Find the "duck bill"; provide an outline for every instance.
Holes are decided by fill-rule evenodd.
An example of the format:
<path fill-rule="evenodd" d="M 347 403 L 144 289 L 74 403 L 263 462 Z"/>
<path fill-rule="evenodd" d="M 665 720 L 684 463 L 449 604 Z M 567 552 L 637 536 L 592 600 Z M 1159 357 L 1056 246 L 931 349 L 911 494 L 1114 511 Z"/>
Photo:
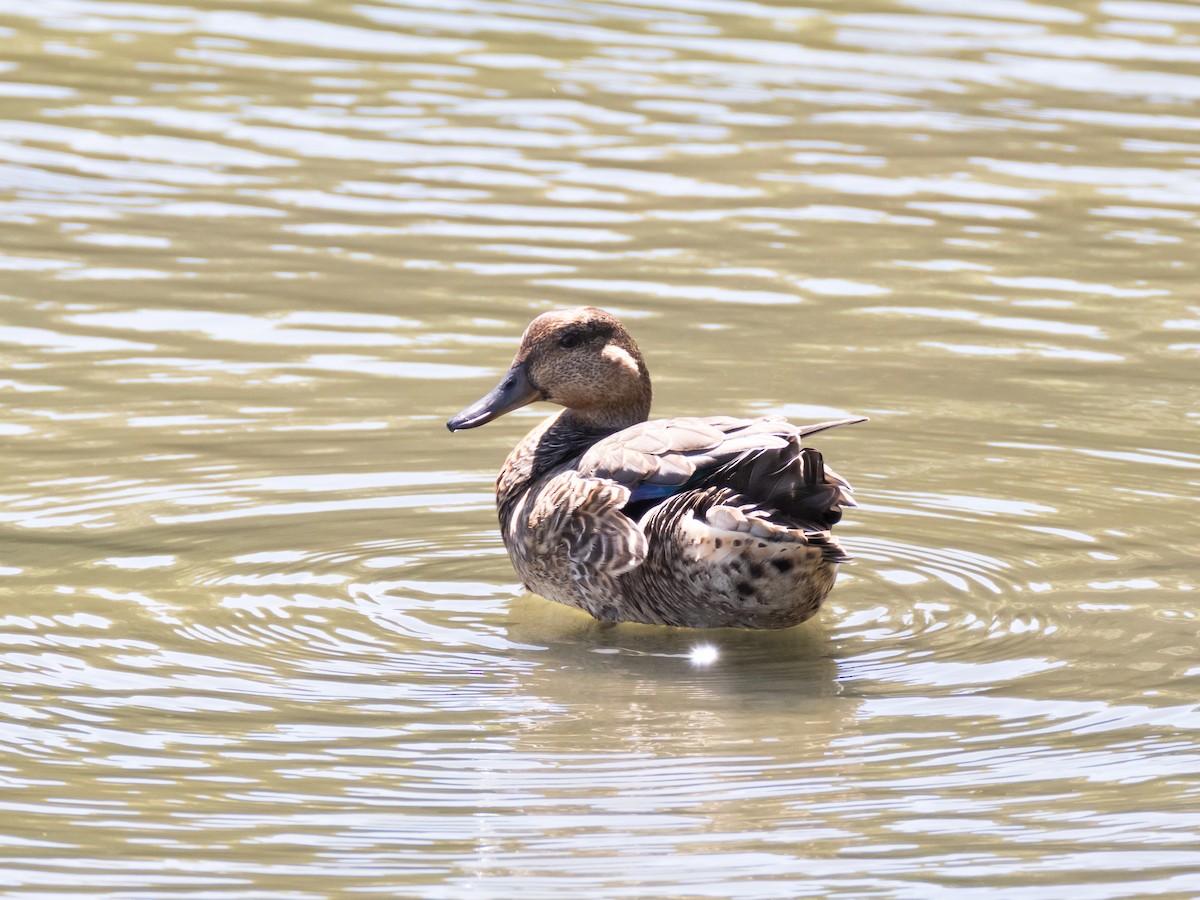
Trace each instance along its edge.
<path fill-rule="evenodd" d="M 541 398 L 541 392 L 530 383 L 522 363 L 515 363 L 495 388 L 485 396 L 446 422 L 451 432 L 481 426 L 511 411 L 526 405 Z"/>

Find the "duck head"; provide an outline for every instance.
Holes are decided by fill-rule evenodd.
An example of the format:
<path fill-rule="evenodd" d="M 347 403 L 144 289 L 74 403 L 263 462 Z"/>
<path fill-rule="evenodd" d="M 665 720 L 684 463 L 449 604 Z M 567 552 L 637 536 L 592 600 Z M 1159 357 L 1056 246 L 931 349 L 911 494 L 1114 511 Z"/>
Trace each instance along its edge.
<path fill-rule="evenodd" d="M 446 422 L 451 431 L 476 427 L 539 399 L 567 407 L 567 414 L 582 426 L 615 431 L 648 418 L 652 394 L 649 373 L 638 347 L 619 320 L 603 310 L 591 306 L 543 313 L 528 325 L 510 369 L 491 392 Z"/>

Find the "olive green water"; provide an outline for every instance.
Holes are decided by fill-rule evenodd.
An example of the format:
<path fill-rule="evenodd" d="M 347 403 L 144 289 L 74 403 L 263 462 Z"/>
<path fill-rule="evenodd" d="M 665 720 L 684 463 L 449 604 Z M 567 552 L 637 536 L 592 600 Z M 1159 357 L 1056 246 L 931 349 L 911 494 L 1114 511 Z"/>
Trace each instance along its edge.
<path fill-rule="evenodd" d="M 1196 558 L 1200 527 L 1200 7 L 1190 3 L 889 0 L 793 5 L 735 0 L 177 3 L 0 0 L 0 445 L 0 888 L 7 897 L 76 893 L 117 898 L 524 897 L 1188 897 L 1200 894 L 1200 641 Z M 839 531 L 854 556 L 818 621 L 778 634 L 596 627 L 584 616 L 522 593 L 499 544 L 489 489 L 503 454 L 546 409 L 528 409 L 477 431 L 448 435 L 442 422 L 491 386 L 537 311 L 588 302 L 625 316 L 656 375 L 656 414 L 783 413 L 799 421 L 866 413 L 872 421 L 816 442 L 861 498 Z"/>

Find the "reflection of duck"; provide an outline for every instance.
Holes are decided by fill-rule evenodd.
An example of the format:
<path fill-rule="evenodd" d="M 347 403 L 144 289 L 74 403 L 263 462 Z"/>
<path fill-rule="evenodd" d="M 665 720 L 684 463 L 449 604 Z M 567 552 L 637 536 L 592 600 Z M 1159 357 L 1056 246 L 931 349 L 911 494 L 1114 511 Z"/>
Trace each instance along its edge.
<path fill-rule="evenodd" d="M 648 371 L 637 345 L 616 317 L 594 307 L 543 313 L 528 326 L 512 366 L 495 389 L 446 423 L 452 431 L 475 427 L 538 399 L 567 407 L 532 430 L 507 457 L 495 486 L 503 539 L 515 567 L 529 589 L 609 622 L 625 621 L 695 627 L 779 628 L 798 624 L 813 615 L 835 582 L 835 564 L 846 558 L 828 529 L 841 518 L 841 505 L 853 505 L 846 482 L 823 464 L 820 452 L 800 445 L 803 436 L 862 418 L 797 427 L 781 419 L 681 418 L 647 421 L 652 396 Z"/>
<path fill-rule="evenodd" d="M 835 708 L 824 701 L 843 694 L 839 678 L 842 652 L 832 641 L 823 621 L 816 620 L 803 627 L 765 632 L 729 629 L 704 632 L 636 625 L 608 628 L 556 604 L 549 604 L 528 593 L 505 603 L 504 638 L 524 650 L 519 658 L 536 664 L 523 669 L 520 679 L 526 690 L 550 703 L 570 702 L 598 707 L 586 715 L 593 725 L 614 736 L 624 730 L 682 737 L 683 732 L 663 724 L 668 721 L 683 725 L 694 716 L 730 723 L 729 737 L 777 727 L 790 732 L 799 714 L 821 720 L 840 720 L 855 704 Z M 603 696 L 593 696 L 596 683 L 605 684 Z"/>

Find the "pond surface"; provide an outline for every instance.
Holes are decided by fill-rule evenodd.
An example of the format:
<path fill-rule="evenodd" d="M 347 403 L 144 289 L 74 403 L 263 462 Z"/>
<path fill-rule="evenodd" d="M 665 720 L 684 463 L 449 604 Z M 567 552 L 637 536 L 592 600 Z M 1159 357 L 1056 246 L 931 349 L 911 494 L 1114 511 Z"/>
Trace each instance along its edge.
<path fill-rule="evenodd" d="M 0 885 L 9 897 L 87 888 L 92 897 L 313 898 L 335 895 L 461 898 L 858 896 L 1108 898 L 1200 895 L 1200 639 L 1196 551 L 1200 530 L 1200 8 L 1191 3 L 884 0 L 791 5 L 743 0 L 169 3 L 0 0 L 0 310 L 2 482 L 0 486 Z M 640 341 L 656 380 L 656 415 L 782 413 L 800 422 L 863 413 L 872 421 L 814 441 L 858 492 L 839 534 L 854 557 L 817 621 L 781 633 L 611 628 L 522 592 L 498 540 L 490 484 L 507 450 L 548 409 L 530 408 L 477 431 L 448 435 L 443 421 L 492 386 L 533 314 L 586 302 L 618 312 Z"/>

